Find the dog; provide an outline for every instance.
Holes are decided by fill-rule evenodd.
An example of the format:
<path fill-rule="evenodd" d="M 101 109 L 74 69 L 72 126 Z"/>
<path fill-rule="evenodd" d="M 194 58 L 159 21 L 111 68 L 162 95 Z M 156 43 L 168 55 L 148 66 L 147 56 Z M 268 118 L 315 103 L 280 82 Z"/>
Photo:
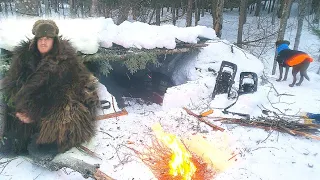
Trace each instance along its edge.
<path fill-rule="evenodd" d="M 283 69 L 285 69 L 285 73 L 284 76 L 283 81 L 286 81 L 290 67 L 292 67 L 293 83 L 288 85 L 292 87 L 295 85 L 300 86 L 305 78 L 309 81 L 310 81 L 310 79 L 307 74 L 307 70 L 310 64 L 313 60 L 307 53 L 301 51 L 293 50 L 289 49 L 288 45 L 289 47 L 290 42 L 285 40 L 281 40 L 276 42 L 277 52 L 278 54 L 276 60 L 278 62 L 280 74 L 278 79 L 275 81 L 281 81 L 283 74 Z M 297 79 L 296 76 L 299 71 L 300 73 L 300 78 L 298 83 L 296 83 Z"/>

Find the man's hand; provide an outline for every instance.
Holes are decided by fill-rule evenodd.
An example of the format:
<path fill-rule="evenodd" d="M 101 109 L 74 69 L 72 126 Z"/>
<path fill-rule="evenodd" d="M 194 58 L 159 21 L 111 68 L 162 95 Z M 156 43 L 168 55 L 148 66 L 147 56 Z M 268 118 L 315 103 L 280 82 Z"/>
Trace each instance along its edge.
<path fill-rule="evenodd" d="M 17 118 L 20 118 L 18 119 L 24 123 L 32 123 L 33 121 L 28 117 L 26 113 L 23 113 L 17 112 L 16 115 Z"/>

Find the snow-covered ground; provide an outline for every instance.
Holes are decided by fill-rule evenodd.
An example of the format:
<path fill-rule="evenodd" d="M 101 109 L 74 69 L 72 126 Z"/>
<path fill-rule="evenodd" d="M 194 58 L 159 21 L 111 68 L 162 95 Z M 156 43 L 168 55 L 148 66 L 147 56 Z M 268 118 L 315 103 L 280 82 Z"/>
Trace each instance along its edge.
<path fill-rule="evenodd" d="M 288 114 L 296 114 L 303 111 L 320 112 L 320 76 L 309 71 L 310 81 L 305 80 L 301 87 L 288 87 L 292 80 L 291 74 L 286 82 L 275 82 L 276 77 L 269 74 L 271 66 L 273 51 L 268 54 L 271 60 L 263 64 L 260 60 L 246 51 L 235 47 L 232 54 L 231 49 L 231 44 L 227 41 L 234 42 L 233 36 L 223 35 L 228 33 L 236 33 L 237 27 L 228 29 L 228 22 L 236 24 L 236 15 L 226 13 L 222 40 L 216 39 L 208 42 L 206 47 L 194 58 L 186 59 L 174 73 L 174 78 L 179 85 L 168 89 L 162 106 L 156 104 L 148 105 L 142 105 L 134 99 L 129 100 L 130 106 L 126 108 L 129 114 L 121 117 L 99 121 L 97 135 L 89 142 L 85 146 L 95 152 L 103 160 L 91 158 L 73 148 L 67 155 L 75 156 L 88 162 L 101 164 L 101 170 L 110 176 L 118 180 L 137 179 L 155 179 L 150 170 L 128 147 L 140 149 L 150 142 L 150 138 L 154 135 L 150 127 L 159 122 L 165 131 L 175 134 L 179 137 L 184 138 L 191 137 L 195 134 L 202 135 L 215 147 L 227 143 L 229 148 L 238 153 L 237 160 L 233 165 L 217 175 L 215 179 L 252 179 L 273 180 L 282 179 L 299 180 L 303 179 L 316 180 L 320 178 L 320 141 L 285 134 L 274 131 L 268 132 L 261 129 L 244 127 L 237 125 L 227 125 L 216 122 L 212 123 L 225 128 L 225 132 L 214 131 L 210 128 L 185 112 L 181 107 L 187 107 L 197 113 L 213 108 L 214 112 L 210 117 L 230 116 L 223 114 L 219 108 L 224 108 L 234 101 L 228 100 L 226 94 L 218 95 L 211 101 L 211 96 L 215 83 L 215 76 L 207 68 L 211 68 L 218 71 L 220 65 L 223 60 L 236 63 L 238 67 L 235 88 L 239 80 L 239 73 L 243 71 L 252 71 L 261 76 L 264 69 L 270 83 L 264 83 L 259 77 L 259 84 L 258 91 L 254 93 L 240 96 L 238 102 L 229 110 L 249 114 L 253 117 L 261 115 L 261 111 L 258 106 L 262 105 L 268 109 L 276 111 L 269 101 L 274 102 L 273 106 Z M 3 156 L 0 165 L 0 179 L 23 179 L 27 180 L 38 179 L 82 179 L 80 174 L 69 169 L 63 169 L 56 172 L 52 172 L 34 165 L 22 158 L 17 158 L 7 163 L 1 163 L 8 160 Z M 300 47 L 309 50 L 308 45 L 319 48 L 320 43 L 313 34 L 304 27 Z M 111 100 L 111 96 L 101 84 L 99 96 L 103 99 Z M 271 83 L 279 93 L 284 93 L 292 95 L 277 97 Z M 154 39 L 143 39 L 143 43 L 154 43 Z M 206 19 L 202 19 L 203 25 L 210 22 L 210 16 Z M 99 113 L 108 113 L 113 112 L 112 108 Z M 248 17 L 248 21 L 254 21 L 255 17 Z M 310 53 L 312 57 L 316 60 L 316 53 Z M 294 33 L 289 33 L 291 41 Z"/>

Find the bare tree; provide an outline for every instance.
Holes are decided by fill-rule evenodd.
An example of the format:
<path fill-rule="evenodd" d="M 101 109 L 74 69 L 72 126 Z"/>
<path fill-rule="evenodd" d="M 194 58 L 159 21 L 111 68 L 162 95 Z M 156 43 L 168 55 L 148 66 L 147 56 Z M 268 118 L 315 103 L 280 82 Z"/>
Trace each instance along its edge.
<path fill-rule="evenodd" d="M 193 0 L 188 0 L 187 17 L 186 15 L 186 27 L 188 27 L 192 26 L 192 6 Z"/>
<path fill-rule="evenodd" d="M 296 36 L 294 46 L 294 50 L 298 50 L 299 45 L 300 41 L 301 34 L 303 25 L 303 21 L 306 14 L 307 6 L 307 0 L 300 0 L 299 3 L 299 9 L 298 24 Z"/>
<path fill-rule="evenodd" d="M 240 13 L 239 20 L 238 29 L 237 44 L 238 47 L 242 48 L 242 43 L 243 27 L 244 23 L 246 14 L 245 11 L 246 13 L 246 6 L 247 2 L 246 1 L 248 0 L 241 0 L 240 7 Z"/>

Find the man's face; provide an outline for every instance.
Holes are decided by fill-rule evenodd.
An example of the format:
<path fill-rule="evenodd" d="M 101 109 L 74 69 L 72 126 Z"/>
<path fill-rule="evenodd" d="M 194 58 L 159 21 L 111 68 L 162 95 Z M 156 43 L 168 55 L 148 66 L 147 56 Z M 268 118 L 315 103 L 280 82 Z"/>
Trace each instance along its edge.
<path fill-rule="evenodd" d="M 37 43 L 37 47 L 39 51 L 41 54 L 45 54 L 49 52 L 52 49 L 53 45 L 54 39 L 49 37 L 43 37 L 39 39 L 38 39 Z"/>

